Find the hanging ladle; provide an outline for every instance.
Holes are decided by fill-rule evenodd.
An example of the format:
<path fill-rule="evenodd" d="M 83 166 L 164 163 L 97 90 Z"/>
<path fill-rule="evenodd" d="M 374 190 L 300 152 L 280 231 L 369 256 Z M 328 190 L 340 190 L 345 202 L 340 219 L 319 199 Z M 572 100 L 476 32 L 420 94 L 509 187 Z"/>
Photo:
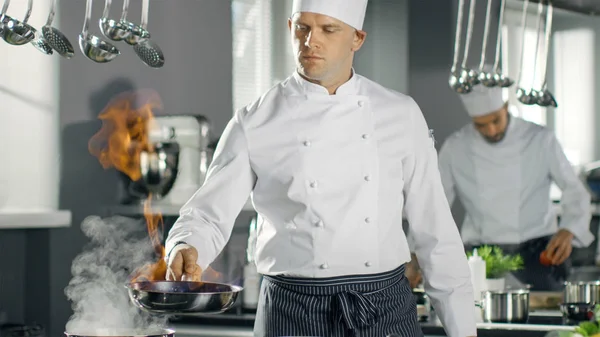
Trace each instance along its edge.
<path fill-rule="evenodd" d="M 492 0 L 488 0 L 487 5 L 483 38 L 481 55 L 481 59 L 478 72 L 479 72 L 478 78 L 482 85 L 488 87 L 492 87 L 496 86 L 496 81 L 493 72 L 484 70 L 486 55 L 487 43 L 489 31 L 490 18 L 491 10 Z"/>
<path fill-rule="evenodd" d="M 137 25 L 133 23 L 129 23 L 129 33 L 125 39 L 125 42 L 133 46 L 140 42 L 140 41 L 144 39 L 148 39 L 151 37 L 150 33 L 146 30 L 147 25 L 148 15 L 148 4 L 143 2 L 142 5 L 142 15 L 140 25 Z"/>
<path fill-rule="evenodd" d="M 477 72 L 475 70 L 467 68 L 467 63 L 469 52 L 470 45 L 472 38 L 473 27 L 474 23 L 475 11 L 476 0 L 470 0 L 469 16 L 468 21 L 466 37 L 465 48 L 463 55 L 462 68 L 461 76 L 465 82 L 470 84 L 471 88 L 476 85 L 480 83 L 479 81 Z"/>
<path fill-rule="evenodd" d="M 457 19 L 454 48 L 453 62 L 450 73 L 449 80 L 449 84 L 451 88 L 455 91 L 459 93 L 469 93 L 472 89 L 470 85 L 462 80 L 463 78 L 457 68 L 458 66 L 458 62 L 460 43 L 461 38 L 462 34 L 462 24 L 464 8 L 464 0 L 459 0 L 458 6 Z"/>
<path fill-rule="evenodd" d="M 494 80 L 496 85 L 504 88 L 512 86 L 514 82 L 510 77 L 503 75 L 503 71 L 500 67 L 500 55 L 501 45 L 503 38 L 503 31 L 504 15 L 506 4 L 506 0 L 502 0 L 500 9 L 498 29 L 497 33 L 496 48 L 496 52 L 494 64 Z"/>
<path fill-rule="evenodd" d="M 33 33 L 35 37 L 30 42 L 34 47 L 43 53 L 47 55 L 52 55 L 53 53 L 52 47 L 49 45 L 40 32 L 35 29 L 31 27 Z M 27 23 L 30 17 L 32 10 L 33 0 L 28 0 L 28 6 L 26 15 L 22 23 Z"/>
<path fill-rule="evenodd" d="M 65 35 L 56 28 L 52 26 L 53 21 L 57 4 L 57 0 L 53 0 L 46 24 L 42 28 L 42 35 L 46 41 L 52 48 L 56 52 L 63 57 L 69 59 L 74 56 L 74 50 L 71 43 Z"/>
<path fill-rule="evenodd" d="M 92 8 L 92 0 L 87 0 L 86 5 L 86 14 L 82 31 L 79 37 L 79 45 L 82 52 L 88 59 L 98 63 L 103 63 L 110 62 L 120 54 L 120 52 L 115 46 L 108 42 L 103 40 L 99 37 L 88 32 L 89 22 L 91 18 Z"/>
<path fill-rule="evenodd" d="M 548 1 L 547 6 L 545 34 L 545 38 L 544 65 L 543 69 L 544 73 L 544 78 L 543 85 L 540 91 L 538 91 L 537 104 L 544 107 L 549 106 L 557 107 L 557 103 L 552 93 L 548 90 L 547 85 L 547 67 L 549 50 L 551 33 L 552 28 L 553 14 L 553 7 L 550 1 Z"/>
<path fill-rule="evenodd" d="M 541 25 L 543 9 L 544 6 L 541 0 L 538 3 L 538 14 L 536 26 L 536 39 L 534 57 L 534 61 L 533 72 L 532 77 L 531 88 L 527 95 L 527 97 L 523 99 L 522 103 L 530 105 L 537 104 L 537 101 L 539 93 L 538 91 L 534 89 L 537 72 L 538 61 L 539 43 L 541 33 Z"/>
<path fill-rule="evenodd" d="M 0 25 L 2 25 L 2 38 L 9 44 L 18 46 L 26 44 L 30 42 L 34 39 L 35 35 L 35 29 L 26 23 L 15 19 L 5 14 L 10 4 L 10 0 L 5 0 L 2 9 L 0 16 Z"/>
<path fill-rule="evenodd" d="M 112 0 L 106 0 L 103 15 L 99 20 L 99 24 L 101 31 L 105 37 L 111 40 L 116 41 L 122 41 L 130 33 L 129 28 L 130 23 L 125 21 L 128 9 L 129 0 L 124 0 L 123 11 L 121 17 L 119 21 L 108 18 L 110 10 Z"/>
<path fill-rule="evenodd" d="M 161 68 L 164 64 L 164 56 L 162 51 L 157 44 L 153 42 L 150 38 L 145 38 L 138 41 L 138 43 L 134 45 L 133 49 L 140 59 L 147 65 L 153 68 Z M 149 0 L 142 0 L 142 13 L 141 26 L 144 31 L 146 31 L 147 24 L 148 20 Z"/>
<path fill-rule="evenodd" d="M 519 71 L 518 74 L 517 79 L 520 83 L 516 91 L 517 98 L 521 103 L 526 104 L 531 104 L 533 103 L 528 101 L 529 97 L 528 92 L 525 88 L 522 87 L 522 74 L 523 70 L 524 56 L 526 41 L 527 12 L 529 0 L 524 0 L 523 7 L 521 22 L 522 30 L 521 34 L 522 38 L 521 42 L 520 59 Z"/>

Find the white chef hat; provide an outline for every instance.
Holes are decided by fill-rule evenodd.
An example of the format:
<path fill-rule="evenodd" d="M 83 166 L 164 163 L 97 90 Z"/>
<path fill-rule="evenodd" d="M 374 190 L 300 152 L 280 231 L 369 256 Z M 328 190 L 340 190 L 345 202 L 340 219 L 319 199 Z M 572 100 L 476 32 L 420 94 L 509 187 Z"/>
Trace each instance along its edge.
<path fill-rule="evenodd" d="M 292 16 L 299 12 L 310 12 L 330 16 L 343 22 L 358 30 L 362 30 L 368 0 L 294 0 L 292 7 Z"/>
<path fill-rule="evenodd" d="M 471 92 L 466 94 L 459 94 L 462 102 L 470 117 L 477 117 L 489 114 L 502 108 L 505 103 L 503 96 L 502 87 L 486 87 L 480 84 L 474 86 Z"/>

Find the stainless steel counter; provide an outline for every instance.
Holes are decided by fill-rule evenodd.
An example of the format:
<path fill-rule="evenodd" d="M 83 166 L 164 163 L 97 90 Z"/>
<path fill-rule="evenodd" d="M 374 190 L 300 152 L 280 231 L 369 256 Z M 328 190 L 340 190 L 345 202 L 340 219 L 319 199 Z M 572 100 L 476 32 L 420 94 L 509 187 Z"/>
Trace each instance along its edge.
<path fill-rule="evenodd" d="M 249 337 L 253 336 L 254 315 L 250 314 L 223 314 L 219 315 L 207 315 L 190 318 L 177 319 L 172 322 L 173 327 L 175 328 L 177 337 L 207 336 L 222 337 Z M 544 337 L 549 331 L 572 331 L 575 327 L 562 325 L 562 318 L 559 312 L 533 312 L 530 316 L 529 324 L 478 323 L 478 337 Z M 422 329 L 426 337 L 441 336 L 446 336 L 442 326 L 436 318 L 432 317 L 431 321 L 421 323 Z"/>

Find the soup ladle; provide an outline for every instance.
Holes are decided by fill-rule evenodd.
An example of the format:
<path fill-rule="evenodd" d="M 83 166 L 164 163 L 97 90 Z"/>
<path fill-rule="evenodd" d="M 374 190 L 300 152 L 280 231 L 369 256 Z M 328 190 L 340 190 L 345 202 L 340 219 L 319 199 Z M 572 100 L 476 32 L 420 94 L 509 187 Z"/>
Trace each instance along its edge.
<path fill-rule="evenodd" d="M 551 35 L 553 16 L 553 6 L 549 0 L 547 4 L 547 9 L 545 26 L 545 35 L 544 68 L 544 78 L 543 85 L 540 91 L 538 91 L 537 104 L 544 107 L 549 106 L 557 107 L 557 103 L 552 93 L 548 90 L 547 85 L 547 63 L 549 51 L 549 47 L 551 42 Z"/>
<path fill-rule="evenodd" d="M 119 55 L 120 55 L 120 51 L 115 46 L 95 35 L 89 33 L 89 23 L 91 16 L 93 0 L 87 0 L 86 5 L 86 14 L 82 31 L 79 36 L 79 43 L 82 53 L 89 59 L 98 63 L 106 63 L 111 61 Z"/>
<path fill-rule="evenodd" d="M 494 80 L 496 83 L 496 85 L 504 88 L 512 86 L 514 84 L 514 80 L 504 75 L 503 71 L 500 67 L 500 56 L 501 44 L 503 40 L 503 31 L 504 15 L 506 4 L 506 0 L 502 0 L 500 10 L 498 27 L 496 45 L 496 52 L 494 64 Z"/>
<path fill-rule="evenodd" d="M 492 0 L 488 0 L 487 5 L 483 38 L 481 55 L 481 59 L 478 72 L 479 72 L 478 78 L 482 85 L 489 87 L 495 87 L 497 83 L 496 82 L 492 69 L 487 69 L 490 71 L 487 71 L 484 69 L 486 57 L 487 46 L 489 30 Z"/>
<path fill-rule="evenodd" d="M 455 35 L 454 47 L 453 62 L 450 73 L 449 80 L 449 86 L 455 91 L 462 94 L 470 92 L 472 89 L 469 83 L 463 82 L 463 76 L 461 76 L 461 71 L 458 70 L 458 60 L 460 51 L 459 50 L 461 42 L 462 30 L 462 26 L 464 7 L 464 0 L 459 0 L 458 4 L 457 19 Z"/>
<path fill-rule="evenodd" d="M 26 44 L 30 42 L 34 39 L 35 35 L 35 29 L 25 22 L 17 20 L 10 16 L 5 14 L 8 8 L 11 0 L 5 0 L 2 9 L 0 16 L 0 25 L 2 25 L 2 38 L 8 43 L 12 45 L 18 46 Z M 27 11 L 31 10 L 30 5 Z"/>

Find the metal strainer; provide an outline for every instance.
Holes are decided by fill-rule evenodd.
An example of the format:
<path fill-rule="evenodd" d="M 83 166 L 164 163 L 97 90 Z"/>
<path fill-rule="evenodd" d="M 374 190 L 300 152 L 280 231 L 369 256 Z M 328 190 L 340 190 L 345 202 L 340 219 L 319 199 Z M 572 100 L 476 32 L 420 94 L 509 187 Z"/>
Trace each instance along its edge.
<path fill-rule="evenodd" d="M 63 57 L 69 59 L 74 56 L 74 50 L 71 43 L 65 35 L 56 28 L 52 27 L 53 19 L 54 19 L 57 2 L 57 0 L 53 0 L 47 22 L 42 28 L 42 35 L 47 42 L 52 48 L 52 49 L 58 53 Z"/>
<path fill-rule="evenodd" d="M 161 68 L 164 64 L 164 56 L 162 51 L 159 46 L 148 38 L 141 39 L 133 48 L 135 52 L 142 61 L 147 65 L 153 68 Z M 141 28 L 147 32 L 146 27 L 147 27 L 149 6 L 149 0 L 142 0 L 142 9 Z"/>

